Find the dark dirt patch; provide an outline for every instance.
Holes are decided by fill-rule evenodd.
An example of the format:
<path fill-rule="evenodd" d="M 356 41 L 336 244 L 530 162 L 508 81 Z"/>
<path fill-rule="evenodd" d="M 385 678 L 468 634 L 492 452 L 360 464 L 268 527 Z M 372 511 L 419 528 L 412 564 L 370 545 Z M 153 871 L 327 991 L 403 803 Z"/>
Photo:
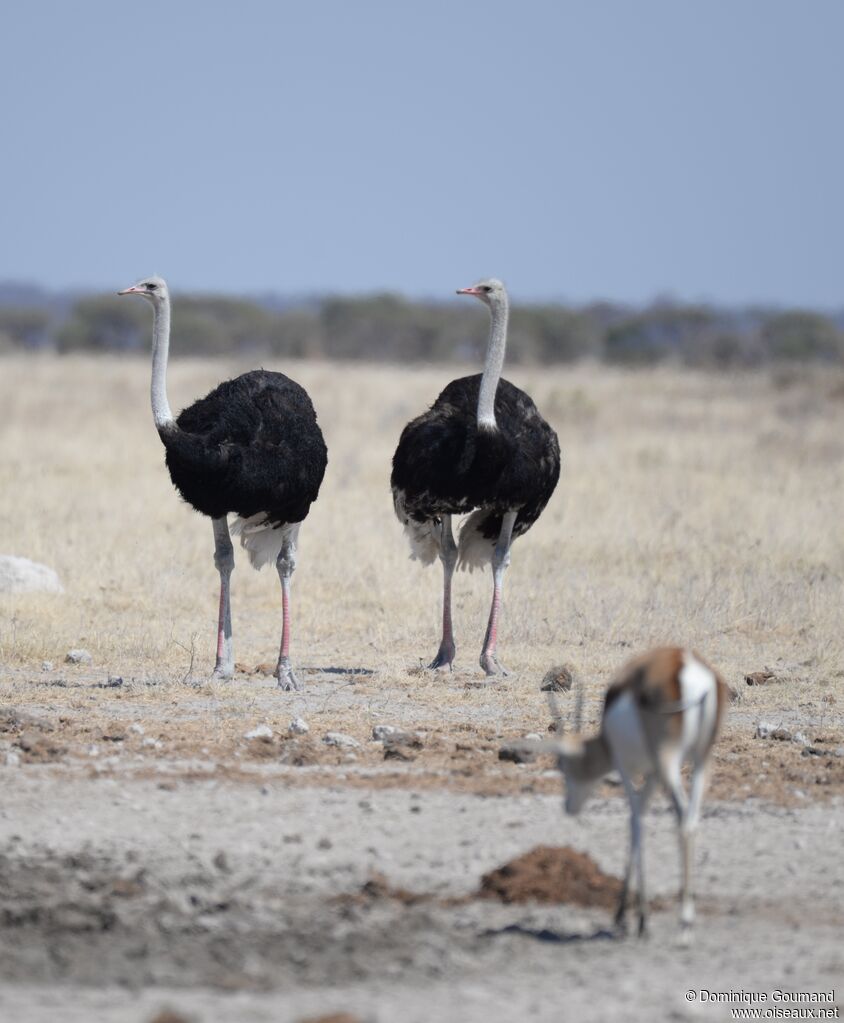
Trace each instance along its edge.
<path fill-rule="evenodd" d="M 604 873 L 588 855 L 566 847 L 539 846 L 482 877 L 477 897 L 497 900 L 507 903 L 534 901 L 546 903 L 572 903 L 587 907 L 614 908 L 619 899 L 622 885 L 619 879 Z"/>

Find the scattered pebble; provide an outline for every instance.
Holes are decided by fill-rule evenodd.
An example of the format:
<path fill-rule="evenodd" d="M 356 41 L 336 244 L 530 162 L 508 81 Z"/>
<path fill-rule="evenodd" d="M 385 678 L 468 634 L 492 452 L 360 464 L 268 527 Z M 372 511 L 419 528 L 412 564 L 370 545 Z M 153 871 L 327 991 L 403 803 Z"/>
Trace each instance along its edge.
<path fill-rule="evenodd" d="M 46 592 L 61 593 L 64 589 L 56 572 L 50 567 L 23 557 L 3 554 L 0 558 L 0 593 L 17 594 L 23 593 Z"/>
<path fill-rule="evenodd" d="M 20 765 L 21 761 L 20 755 L 14 751 L 10 751 L 6 753 L 5 760 L 6 767 L 16 767 Z"/>
<path fill-rule="evenodd" d="M 48 660 L 43 660 L 41 666 L 41 670 L 44 672 L 48 672 L 52 671 L 54 667 L 53 662 Z"/>
<path fill-rule="evenodd" d="M 768 669 L 751 672 L 744 676 L 745 683 L 749 686 L 767 685 L 767 684 L 780 681 L 774 673 Z"/>
<path fill-rule="evenodd" d="M 301 717 L 297 717 L 292 719 L 288 727 L 288 733 L 291 735 L 305 735 L 310 731 L 308 723 Z"/>
<path fill-rule="evenodd" d="M 271 740 L 273 735 L 272 729 L 267 724 L 259 724 L 254 728 L 246 733 L 245 732 L 244 738 L 249 739 L 254 739 Z"/>
<path fill-rule="evenodd" d="M 93 659 L 92 655 L 86 650 L 82 648 L 68 650 L 64 662 L 74 664 L 88 664 L 92 663 Z"/>
<path fill-rule="evenodd" d="M 326 837 L 322 837 L 317 844 L 317 848 L 323 850 L 327 850 L 333 848 L 333 844 L 331 840 Z"/>
<path fill-rule="evenodd" d="M 540 687 L 541 691 L 559 692 L 568 691 L 572 688 L 574 677 L 573 669 L 568 665 L 555 665 L 545 675 Z"/>
<path fill-rule="evenodd" d="M 523 743 L 509 743 L 501 746 L 498 753 L 498 759 L 502 761 L 511 762 L 518 764 L 525 764 L 534 762 L 537 756 L 537 752 Z"/>
<path fill-rule="evenodd" d="M 129 725 L 128 731 L 140 735 L 144 735 L 145 731 L 144 727 L 138 723 L 133 723 Z"/>
<path fill-rule="evenodd" d="M 97 683 L 97 688 L 118 688 L 123 686 L 123 678 L 116 676 L 108 676 L 107 681 L 103 682 Z"/>
<path fill-rule="evenodd" d="M 781 726 L 776 726 L 769 722 L 763 722 L 761 721 L 757 723 L 756 734 L 756 738 L 765 739 L 773 739 L 783 741 L 791 741 L 793 737 L 792 733 Z"/>
<path fill-rule="evenodd" d="M 525 735 L 524 738 L 527 741 L 535 741 L 537 742 L 542 740 L 542 736 L 534 732 L 532 732 Z"/>
<path fill-rule="evenodd" d="M 212 861 L 213 865 L 222 873 L 230 873 L 231 869 L 225 851 L 221 850 L 217 852 Z"/>
<path fill-rule="evenodd" d="M 361 745 L 357 740 L 347 734 L 336 732 L 328 732 L 323 737 L 322 741 L 327 745 L 344 748 L 357 748 Z"/>
<path fill-rule="evenodd" d="M 396 726 L 385 724 L 378 724 L 373 727 L 372 734 L 372 739 L 375 741 L 379 741 L 383 742 L 386 738 L 395 734 L 399 731 Z"/>

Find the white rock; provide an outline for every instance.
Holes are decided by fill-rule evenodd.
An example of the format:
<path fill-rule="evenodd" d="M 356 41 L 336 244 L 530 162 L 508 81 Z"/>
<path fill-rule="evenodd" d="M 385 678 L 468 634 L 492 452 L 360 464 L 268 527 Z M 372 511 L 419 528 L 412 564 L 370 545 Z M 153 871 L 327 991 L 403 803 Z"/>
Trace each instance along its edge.
<path fill-rule="evenodd" d="M 92 656 L 87 650 L 80 648 L 69 650 L 65 657 L 65 662 L 75 664 L 90 664 L 93 660 Z"/>
<path fill-rule="evenodd" d="M 41 665 L 41 670 L 44 672 L 48 672 L 52 671 L 54 666 L 52 661 L 44 660 Z"/>
<path fill-rule="evenodd" d="M 243 738 L 250 739 L 257 739 L 272 738 L 273 732 L 269 726 L 265 724 L 260 724 L 245 734 Z"/>
<path fill-rule="evenodd" d="M 356 748 L 360 746 L 360 743 L 352 737 L 343 733 L 329 732 L 324 735 L 322 740 L 325 744 L 338 747 L 349 748 Z"/>
<path fill-rule="evenodd" d="M 288 727 L 288 733 L 291 735 L 303 735 L 309 733 L 309 726 L 305 720 L 301 717 L 297 717 L 292 719 Z"/>
<path fill-rule="evenodd" d="M 15 767 L 20 765 L 21 761 L 20 755 L 16 752 L 10 751 L 6 753 L 5 762 L 6 766 L 11 767 Z"/>
<path fill-rule="evenodd" d="M 0 559 L 0 593 L 19 594 L 23 593 L 44 592 L 61 593 L 65 591 L 56 572 L 47 566 L 21 557 L 2 555 Z"/>
<path fill-rule="evenodd" d="M 526 734 L 523 738 L 528 741 L 532 741 L 537 742 L 542 740 L 542 736 L 534 732 Z"/>
<path fill-rule="evenodd" d="M 131 723 L 128 729 L 129 731 L 139 735 L 144 735 L 145 731 L 144 727 L 138 723 Z"/>
<path fill-rule="evenodd" d="M 385 724 L 374 725 L 372 732 L 372 740 L 384 742 L 384 739 L 395 734 L 398 730 L 396 726 Z"/>

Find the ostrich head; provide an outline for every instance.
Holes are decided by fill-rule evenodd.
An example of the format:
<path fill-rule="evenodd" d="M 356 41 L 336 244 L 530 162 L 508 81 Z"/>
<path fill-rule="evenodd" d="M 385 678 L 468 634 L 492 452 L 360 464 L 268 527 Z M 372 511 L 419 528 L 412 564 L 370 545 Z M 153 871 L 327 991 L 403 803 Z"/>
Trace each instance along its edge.
<path fill-rule="evenodd" d="M 155 305 L 169 298 L 167 285 L 164 279 L 154 275 L 139 281 L 135 284 L 118 292 L 118 295 L 137 294 L 141 295 Z"/>
<path fill-rule="evenodd" d="M 490 307 L 506 302 L 507 296 L 505 286 L 500 280 L 493 278 L 485 278 L 470 287 L 458 289 L 456 293 L 461 294 L 472 295 L 478 298 Z"/>

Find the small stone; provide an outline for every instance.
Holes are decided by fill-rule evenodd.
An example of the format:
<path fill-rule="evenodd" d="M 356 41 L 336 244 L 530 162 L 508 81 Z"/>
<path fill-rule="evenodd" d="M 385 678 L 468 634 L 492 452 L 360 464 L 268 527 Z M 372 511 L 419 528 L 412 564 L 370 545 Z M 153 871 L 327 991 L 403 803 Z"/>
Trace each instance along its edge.
<path fill-rule="evenodd" d="M 87 748 L 87 752 L 89 756 L 94 757 L 98 756 L 100 751 L 99 752 L 99 748 L 96 744 L 92 744 Z"/>
<path fill-rule="evenodd" d="M 54 667 L 53 662 L 48 660 L 43 660 L 41 666 L 42 672 L 48 672 L 52 671 Z"/>
<path fill-rule="evenodd" d="M 542 736 L 537 733 L 532 732 L 525 735 L 523 740 L 537 742 L 542 740 Z"/>
<path fill-rule="evenodd" d="M 532 763 L 536 758 L 537 752 L 531 749 L 526 745 L 522 743 L 510 743 L 504 745 L 499 749 L 498 756 L 498 760 L 522 764 Z"/>
<path fill-rule="evenodd" d="M 317 848 L 323 850 L 327 850 L 333 848 L 333 844 L 331 840 L 326 837 L 322 837 L 317 844 Z"/>
<path fill-rule="evenodd" d="M 163 742 L 151 737 L 143 738 L 142 745 L 143 747 L 159 749 L 163 747 Z"/>
<path fill-rule="evenodd" d="M 20 765 L 21 761 L 20 755 L 14 751 L 10 751 L 6 753 L 5 760 L 6 767 L 16 767 Z"/>
<path fill-rule="evenodd" d="M 308 723 L 301 717 L 297 717 L 292 719 L 288 727 L 288 733 L 291 735 L 303 735 L 308 733 L 310 729 Z"/>
<path fill-rule="evenodd" d="M 344 748 L 357 748 L 361 745 L 357 740 L 347 734 L 335 732 L 328 732 L 323 737 L 322 742 L 327 745 Z"/>
<path fill-rule="evenodd" d="M 542 691 L 558 692 L 569 691 L 572 687 L 574 679 L 574 673 L 572 668 L 568 665 L 555 665 L 544 676 L 540 689 Z"/>
<path fill-rule="evenodd" d="M 92 663 L 93 659 L 92 655 L 86 650 L 82 648 L 76 648 L 68 651 L 65 657 L 65 662 L 73 664 L 88 664 Z"/>
<path fill-rule="evenodd" d="M 129 725 L 128 731 L 140 735 L 144 735 L 145 731 L 144 727 L 138 723 L 133 723 Z"/>
<path fill-rule="evenodd" d="M 751 672 L 745 675 L 744 680 L 748 686 L 753 686 L 766 685 L 772 682 L 779 681 L 771 670 L 765 669 L 766 670 Z"/>
<path fill-rule="evenodd" d="M 0 558 L 0 593 L 15 594 L 42 592 L 62 593 L 64 589 L 56 572 L 50 567 L 23 557 L 2 554 Z"/>
<path fill-rule="evenodd" d="M 212 860 L 213 865 L 222 873 L 230 873 L 231 869 L 226 854 L 223 850 L 219 850 Z"/>
<path fill-rule="evenodd" d="M 245 734 L 243 738 L 250 739 L 259 739 L 267 741 L 271 740 L 273 735 L 272 729 L 267 724 L 260 724 Z"/>
<path fill-rule="evenodd" d="M 372 740 L 382 742 L 388 737 L 396 734 L 398 730 L 396 726 L 385 724 L 378 724 L 373 727 L 372 734 Z"/>
<path fill-rule="evenodd" d="M 805 734 L 801 732 L 795 732 L 791 737 L 791 741 L 798 744 L 805 746 L 810 745 L 809 740 Z"/>
<path fill-rule="evenodd" d="M 411 753 L 408 749 L 398 745 L 394 745 L 389 739 L 384 745 L 384 759 L 395 759 L 408 762 L 412 761 L 416 759 L 415 754 Z"/>
<path fill-rule="evenodd" d="M 780 726 L 776 726 L 769 722 L 758 722 L 756 730 L 756 738 L 765 739 L 773 739 L 781 741 L 790 741 L 792 738 L 792 733 L 786 729 Z"/>

